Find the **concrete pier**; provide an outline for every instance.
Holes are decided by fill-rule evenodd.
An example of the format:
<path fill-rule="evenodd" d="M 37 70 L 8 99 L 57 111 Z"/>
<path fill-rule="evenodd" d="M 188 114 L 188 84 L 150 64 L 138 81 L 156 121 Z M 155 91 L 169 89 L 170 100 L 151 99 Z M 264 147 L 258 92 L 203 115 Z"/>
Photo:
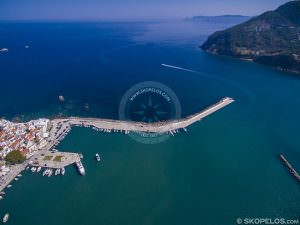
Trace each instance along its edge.
<path fill-rule="evenodd" d="M 279 156 L 282 161 L 286 166 L 289 170 L 290 173 L 295 177 L 298 182 L 300 182 L 300 175 L 298 173 L 292 166 L 286 158 L 282 155 Z"/>
<path fill-rule="evenodd" d="M 81 126 L 94 127 L 99 129 L 110 130 L 116 130 L 128 132 L 129 131 L 149 132 L 156 133 L 166 133 L 174 130 L 183 129 L 200 120 L 206 117 L 228 105 L 235 101 L 231 98 L 227 97 L 221 100 L 215 104 L 211 106 L 200 112 L 183 119 L 177 120 L 166 121 L 154 123 L 146 123 L 129 121 L 111 120 L 107 119 L 89 118 L 84 118 L 72 117 L 64 119 L 56 119 L 51 122 L 56 124 L 60 123 L 63 124 L 67 124 L 70 126 L 77 126 L 75 125 Z"/>
<path fill-rule="evenodd" d="M 35 156 L 34 157 L 32 160 L 32 166 L 49 168 L 56 169 L 60 169 L 67 166 L 75 163 L 79 161 L 80 161 L 80 154 L 68 152 L 46 152 L 48 153 L 39 154 Z"/>

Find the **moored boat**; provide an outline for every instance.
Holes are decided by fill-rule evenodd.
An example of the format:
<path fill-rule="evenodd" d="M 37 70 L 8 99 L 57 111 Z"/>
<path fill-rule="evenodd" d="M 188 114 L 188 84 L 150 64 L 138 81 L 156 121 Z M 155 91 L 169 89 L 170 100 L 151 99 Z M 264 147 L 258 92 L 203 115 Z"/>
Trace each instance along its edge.
<path fill-rule="evenodd" d="M 77 169 L 78 167 L 79 172 L 81 175 L 85 175 L 85 170 L 81 162 L 82 161 L 77 161 L 76 163 Z"/>
<path fill-rule="evenodd" d="M 61 170 L 61 174 L 64 175 L 65 174 L 65 170 L 64 166 Z"/>

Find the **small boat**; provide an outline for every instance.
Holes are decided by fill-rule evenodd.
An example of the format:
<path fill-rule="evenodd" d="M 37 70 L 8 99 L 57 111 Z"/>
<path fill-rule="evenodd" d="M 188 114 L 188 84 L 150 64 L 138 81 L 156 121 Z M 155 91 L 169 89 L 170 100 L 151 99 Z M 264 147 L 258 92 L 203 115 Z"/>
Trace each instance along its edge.
<path fill-rule="evenodd" d="M 6 223 L 7 222 L 9 218 L 9 214 L 7 213 L 6 213 L 3 218 L 3 223 Z"/>
<path fill-rule="evenodd" d="M 29 170 L 30 167 L 28 166 L 27 165 L 26 170 Z"/>
<path fill-rule="evenodd" d="M 14 178 L 15 181 L 18 181 L 18 178 Z"/>
<path fill-rule="evenodd" d="M 16 176 L 21 177 L 22 177 L 22 174 L 19 174 Z"/>
<path fill-rule="evenodd" d="M 64 166 L 61 170 L 61 174 L 64 175 L 65 174 L 65 170 Z"/>
<path fill-rule="evenodd" d="M 48 177 L 49 177 L 53 174 L 53 170 L 51 169 L 49 169 Z"/>
<path fill-rule="evenodd" d="M 4 199 L 2 198 L 4 197 L 0 196 L 0 200 Z"/>
<path fill-rule="evenodd" d="M 7 188 L 11 188 L 12 186 L 13 185 L 8 185 Z"/>
<path fill-rule="evenodd" d="M 55 175 L 59 175 L 60 173 L 60 169 L 56 169 L 55 171 Z"/>
<path fill-rule="evenodd" d="M 0 195 L 5 195 L 5 192 L 0 192 Z"/>
<path fill-rule="evenodd" d="M 98 162 L 102 160 L 101 159 L 100 156 L 97 152 L 95 156 L 96 158 L 96 159 Z"/>
<path fill-rule="evenodd" d="M 32 172 L 36 172 L 36 168 L 34 167 L 32 167 L 31 170 Z"/>
<path fill-rule="evenodd" d="M 42 168 L 43 167 L 38 167 L 37 170 L 37 172 L 40 172 Z"/>

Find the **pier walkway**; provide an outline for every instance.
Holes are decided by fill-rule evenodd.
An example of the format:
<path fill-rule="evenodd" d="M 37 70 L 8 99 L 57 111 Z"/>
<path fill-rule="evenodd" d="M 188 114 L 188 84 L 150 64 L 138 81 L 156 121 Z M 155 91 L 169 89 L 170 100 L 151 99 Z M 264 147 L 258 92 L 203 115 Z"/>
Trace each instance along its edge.
<path fill-rule="evenodd" d="M 44 154 L 35 155 L 33 159 L 31 160 L 33 161 L 32 166 L 37 166 L 48 168 L 56 169 L 60 169 L 66 167 L 79 161 L 80 161 L 80 155 L 76 153 L 66 152 L 49 152 L 46 154 L 42 153 Z"/>
<path fill-rule="evenodd" d="M 56 124 L 60 123 L 64 123 L 70 126 L 84 126 L 93 127 L 101 129 L 111 130 L 128 131 L 150 132 L 153 133 L 166 133 L 174 130 L 183 129 L 204 118 L 234 102 L 233 98 L 226 97 L 221 100 L 215 104 L 211 106 L 200 112 L 190 116 L 183 119 L 167 121 L 154 123 L 146 123 L 129 121 L 111 120 L 107 119 L 89 118 L 85 118 L 71 117 L 64 119 L 55 119 L 51 121 Z"/>
<path fill-rule="evenodd" d="M 283 155 L 281 155 L 279 156 L 283 163 L 285 164 L 289 171 L 295 178 L 299 183 L 300 181 L 300 175 L 298 173 L 289 162 Z"/>

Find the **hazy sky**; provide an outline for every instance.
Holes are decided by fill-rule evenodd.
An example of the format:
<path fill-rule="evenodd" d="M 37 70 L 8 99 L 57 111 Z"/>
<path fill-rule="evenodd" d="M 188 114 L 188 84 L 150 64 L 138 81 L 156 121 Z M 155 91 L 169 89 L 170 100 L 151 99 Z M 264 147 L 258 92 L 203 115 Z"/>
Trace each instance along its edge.
<path fill-rule="evenodd" d="M 123 20 L 146 19 L 175 18 L 182 18 L 197 15 L 210 15 L 233 14 L 256 15 L 268 10 L 274 9 L 289 0 L 201 0 L 0 0 L 0 20 L 26 20 L 39 19 L 89 20 Z"/>

